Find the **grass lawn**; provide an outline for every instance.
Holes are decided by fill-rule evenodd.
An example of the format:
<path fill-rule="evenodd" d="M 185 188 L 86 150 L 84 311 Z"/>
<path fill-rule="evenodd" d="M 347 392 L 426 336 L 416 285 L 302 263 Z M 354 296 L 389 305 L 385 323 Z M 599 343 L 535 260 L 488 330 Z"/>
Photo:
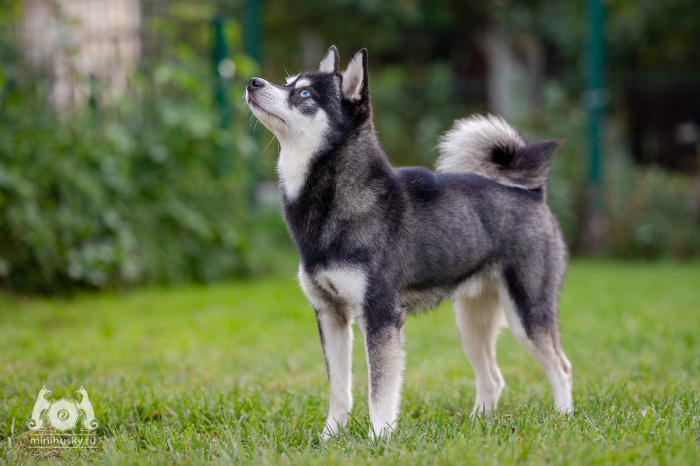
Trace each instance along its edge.
<path fill-rule="evenodd" d="M 498 343 L 499 362 L 507 384 L 496 417 L 486 421 L 469 419 L 475 393 L 473 373 L 460 348 L 449 305 L 408 320 L 406 332 L 407 363 L 399 431 L 388 441 L 369 442 L 366 368 L 361 340 L 356 338 L 354 365 L 355 420 L 333 441 L 325 443 L 318 440 L 328 405 L 326 376 L 314 316 L 293 277 L 171 289 L 156 288 L 119 293 L 84 295 L 69 299 L 43 299 L 0 296 L 0 463 L 43 461 L 126 463 L 218 462 L 279 463 L 495 463 L 605 463 L 700 464 L 700 264 L 672 264 L 575 262 L 569 270 L 561 305 L 562 344 L 573 366 L 576 413 L 568 418 L 553 412 L 549 387 L 542 369 L 505 330 Z M 72 392 L 84 385 L 99 420 L 99 449 L 35 450 L 28 448 L 26 423 L 43 384 L 54 393 L 49 399 L 77 398 Z"/>

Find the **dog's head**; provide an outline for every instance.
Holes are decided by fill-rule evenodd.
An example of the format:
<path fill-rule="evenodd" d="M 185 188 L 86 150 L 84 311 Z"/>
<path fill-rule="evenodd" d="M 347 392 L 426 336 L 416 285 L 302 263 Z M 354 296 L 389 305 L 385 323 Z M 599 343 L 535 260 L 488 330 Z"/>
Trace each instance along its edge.
<path fill-rule="evenodd" d="M 279 86 L 260 78 L 255 77 L 251 79 L 246 89 L 246 101 L 255 116 L 277 137 L 283 149 L 288 145 L 296 147 L 302 145 L 315 152 L 325 146 L 330 147 L 345 140 L 349 132 L 361 125 L 371 121 L 371 111 L 367 65 L 367 50 L 363 49 L 354 56 L 344 72 L 339 72 L 339 54 L 335 46 L 331 46 L 321 62 L 318 71 L 302 73 L 288 78 L 285 85 Z"/>

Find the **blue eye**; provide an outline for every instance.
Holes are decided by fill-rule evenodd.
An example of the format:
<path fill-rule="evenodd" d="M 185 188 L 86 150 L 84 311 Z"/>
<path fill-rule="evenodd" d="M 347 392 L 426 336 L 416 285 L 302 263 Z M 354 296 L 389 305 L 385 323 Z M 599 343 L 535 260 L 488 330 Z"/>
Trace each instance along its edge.
<path fill-rule="evenodd" d="M 310 92 L 307 90 L 302 90 L 299 95 L 303 98 L 309 97 L 310 96 Z"/>

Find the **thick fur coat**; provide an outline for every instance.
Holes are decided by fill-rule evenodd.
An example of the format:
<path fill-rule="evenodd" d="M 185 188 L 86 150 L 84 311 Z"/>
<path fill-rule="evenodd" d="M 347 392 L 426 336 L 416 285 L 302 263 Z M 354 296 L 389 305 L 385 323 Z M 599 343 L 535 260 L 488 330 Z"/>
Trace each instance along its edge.
<path fill-rule="evenodd" d="M 544 367 L 553 389 L 555 407 L 564 412 L 573 411 L 571 368 L 561 348 L 558 321 L 558 299 L 568 257 L 559 226 L 546 203 L 546 177 L 557 141 L 528 142 L 501 118 L 475 116 L 459 121 L 441 138 L 437 174 L 421 167 L 395 168 L 390 165 L 374 130 L 370 97 L 367 51 L 363 49 L 350 62 L 345 72 L 338 72 L 338 50 L 331 46 L 317 71 L 290 77 L 284 87 L 253 77 L 247 88 L 246 99 L 254 115 L 277 136 L 281 149 L 278 163 L 285 219 L 301 257 L 299 281 L 316 314 L 330 384 L 330 409 L 323 435 L 330 437 L 346 424 L 352 406 L 351 375 L 352 322 L 356 322 L 364 338 L 369 372 L 370 435 L 388 435 L 397 425 L 403 364 L 403 328 L 407 312 L 433 308 L 445 297 L 452 298 L 461 344 L 477 375 L 474 415 L 488 415 L 495 409 L 504 383 L 495 358 L 495 344 L 500 325 L 505 321 L 515 336 Z"/>

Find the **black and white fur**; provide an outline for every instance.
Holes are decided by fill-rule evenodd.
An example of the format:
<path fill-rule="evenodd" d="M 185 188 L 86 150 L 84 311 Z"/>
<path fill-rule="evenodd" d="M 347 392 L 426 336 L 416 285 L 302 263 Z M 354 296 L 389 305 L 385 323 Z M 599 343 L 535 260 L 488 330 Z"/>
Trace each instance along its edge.
<path fill-rule="evenodd" d="M 364 338 L 369 375 L 369 406 L 372 435 L 388 435 L 396 426 L 404 364 L 403 329 L 407 313 L 436 306 L 445 296 L 452 299 L 461 345 L 474 369 L 477 384 L 473 415 L 488 415 L 495 409 L 505 382 L 496 362 L 495 347 L 500 326 L 505 320 L 518 341 L 542 364 L 550 381 L 556 410 L 573 412 L 571 366 L 561 348 L 558 321 L 558 298 L 568 257 L 559 226 L 546 203 L 545 182 L 556 141 L 529 143 L 501 118 L 476 116 L 459 121 L 441 138 L 437 174 L 423 168 L 392 168 L 381 148 L 373 125 L 366 50 L 358 51 L 342 74 L 338 69 L 338 49 L 331 47 L 316 71 L 289 77 L 284 87 L 253 77 L 246 90 L 246 99 L 254 115 L 278 138 L 281 147 L 278 164 L 285 218 L 301 256 L 298 280 L 315 311 L 330 385 L 330 408 L 323 436 L 330 437 L 346 424 L 352 406 L 351 383 L 352 322 L 356 322 Z"/>

